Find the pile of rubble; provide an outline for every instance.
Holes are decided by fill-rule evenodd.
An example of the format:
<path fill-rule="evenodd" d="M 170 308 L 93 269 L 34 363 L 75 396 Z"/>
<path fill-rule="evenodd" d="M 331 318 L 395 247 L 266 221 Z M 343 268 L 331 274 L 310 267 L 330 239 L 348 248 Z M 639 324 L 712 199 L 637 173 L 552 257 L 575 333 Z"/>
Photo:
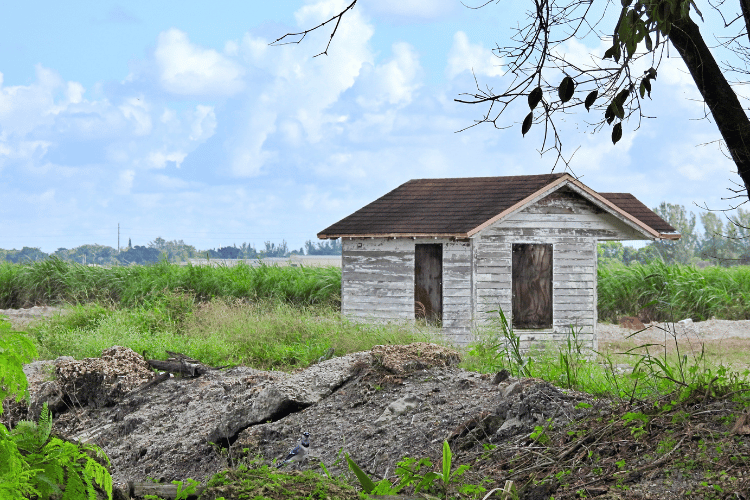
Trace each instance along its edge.
<path fill-rule="evenodd" d="M 189 477 L 202 481 L 242 458 L 260 455 L 270 462 L 283 455 L 304 430 L 309 432 L 312 445 L 306 467 L 317 468 L 322 461 L 332 473 L 343 471 L 342 452 L 346 452 L 374 477 L 392 475 L 394 464 L 404 456 L 439 458 L 444 440 L 448 440 L 457 453 L 468 452 L 484 444 L 530 433 L 535 427 L 553 417 L 560 425 L 580 416 L 579 401 L 593 402 L 589 395 L 564 392 L 541 380 L 506 378 L 498 383 L 498 378 L 458 369 L 459 353 L 435 344 L 418 343 L 407 346 L 377 346 L 373 350 L 333 358 L 294 373 L 263 371 L 247 367 L 200 370 L 199 376 L 158 375 L 146 359 L 129 349 L 117 346 L 106 350 L 101 357 L 78 360 L 67 358 L 33 363 L 24 367 L 30 382 L 31 399 L 28 405 L 13 405 L 8 415 L 12 421 L 35 418 L 44 401 L 48 401 L 55 418 L 55 431 L 66 438 L 98 444 L 112 461 L 112 475 L 116 483 L 149 479 L 182 480 Z"/>

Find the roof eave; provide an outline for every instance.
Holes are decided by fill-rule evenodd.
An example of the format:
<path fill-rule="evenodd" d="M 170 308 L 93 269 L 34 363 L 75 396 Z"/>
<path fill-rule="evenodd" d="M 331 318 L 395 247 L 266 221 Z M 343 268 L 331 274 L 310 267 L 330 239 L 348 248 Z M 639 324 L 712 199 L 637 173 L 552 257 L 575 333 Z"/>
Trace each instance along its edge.
<path fill-rule="evenodd" d="M 467 232 L 467 235 L 470 237 L 489 226 L 532 203 L 546 196 L 560 187 L 565 182 L 574 180 L 568 173 L 559 178 L 523 199 L 513 205 L 485 222 Z"/>
<path fill-rule="evenodd" d="M 319 233 L 317 236 L 318 239 L 355 238 L 391 238 L 395 239 L 402 238 L 451 238 L 464 239 L 470 236 L 466 233 L 372 233 L 362 234 L 340 233 Z"/>
<path fill-rule="evenodd" d="M 659 233 L 659 238 L 657 239 L 668 240 L 677 240 L 681 238 L 681 234 L 679 233 Z"/>
<path fill-rule="evenodd" d="M 599 206 L 619 219 L 627 225 L 644 235 L 646 239 L 663 239 L 676 240 L 682 236 L 676 233 L 661 233 L 634 216 L 622 209 L 568 174 L 566 174 L 515 204 L 484 223 L 469 231 L 467 236 L 472 236 L 483 229 L 543 198 L 566 184 Z"/>

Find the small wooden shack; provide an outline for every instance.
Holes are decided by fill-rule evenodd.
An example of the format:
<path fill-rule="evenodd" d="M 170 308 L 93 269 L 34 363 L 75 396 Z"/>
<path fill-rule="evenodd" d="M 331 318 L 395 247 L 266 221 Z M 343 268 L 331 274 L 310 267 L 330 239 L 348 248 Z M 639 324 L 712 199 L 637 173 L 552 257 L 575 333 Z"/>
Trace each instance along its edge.
<path fill-rule="evenodd" d="M 498 177 L 429 179 L 411 180 L 317 234 L 320 239 L 342 238 L 342 312 L 348 317 L 384 321 L 402 321 L 423 318 L 440 326 L 447 339 L 461 346 L 473 340 L 478 328 L 497 318 L 501 308 L 526 347 L 535 342 L 560 340 L 574 328 L 588 347 L 596 348 L 597 299 L 597 242 L 604 240 L 632 240 L 679 239 L 674 228 L 628 193 L 597 193 L 567 173 Z"/>

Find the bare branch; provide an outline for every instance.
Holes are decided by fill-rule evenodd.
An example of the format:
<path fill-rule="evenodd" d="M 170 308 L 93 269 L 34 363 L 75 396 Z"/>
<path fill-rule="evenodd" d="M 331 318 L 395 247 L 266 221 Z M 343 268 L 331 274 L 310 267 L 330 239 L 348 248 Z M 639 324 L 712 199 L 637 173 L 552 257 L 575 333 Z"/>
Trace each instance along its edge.
<path fill-rule="evenodd" d="M 329 40 L 324 51 L 313 56 L 317 57 L 321 55 L 328 55 L 328 50 L 340 24 L 341 20 L 346 13 L 354 7 L 358 0 L 353 0 L 345 9 L 327 20 L 312 28 L 300 32 L 292 33 L 288 33 L 273 41 L 269 45 L 274 46 L 292 44 L 300 44 L 308 34 L 321 28 L 335 20 L 336 23 L 330 35 Z M 298 40 L 283 41 L 288 37 L 298 37 Z"/>

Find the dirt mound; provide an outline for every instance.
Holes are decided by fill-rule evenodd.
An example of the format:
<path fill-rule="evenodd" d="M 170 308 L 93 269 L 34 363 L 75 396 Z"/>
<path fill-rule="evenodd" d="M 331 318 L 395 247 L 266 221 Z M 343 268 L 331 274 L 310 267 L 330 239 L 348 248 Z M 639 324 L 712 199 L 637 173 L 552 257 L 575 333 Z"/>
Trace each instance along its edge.
<path fill-rule="evenodd" d="M 372 478 L 394 477 L 394 466 L 404 457 L 429 457 L 439 465 L 443 441 L 448 440 L 454 453 L 454 463 L 473 464 L 465 479 L 476 484 L 489 477 L 499 484 L 509 478 L 524 487 L 521 498 L 573 498 L 581 491 L 590 496 L 619 491 L 624 484 L 636 498 L 675 498 L 705 482 L 705 467 L 720 463 L 740 487 L 747 479 L 739 474 L 748 467 L 747 419 L 739 423 L 737 406 L 713 398 L 711 389 L 699 400 L 665 411 L 632 405 L 624 409 L 586 394 L 558 388 L 542 380 L 478 374 L 457 368 L 458 352 L 431 344 L 418 343 L 407 346 L 378 346 L 372 350 L 331 359 L 294 373 L 269 372 L 243 367 L 209 371 L 195 378 L 170 377 L 154 385 L 141 385 L 153 375 L 144 372 L 144 360 L 137 353 L 119 348 L 107 350 L 102 357 L 78 362 L 63 358 L 47 365 L 27 366 L 37 404 L 46 384 L 57 383 L 62 400 L 69 402 L 56 419 L 55 431 L 69 438 L 100 445 L 111 459 L 115 483 L 153 478 L 168 481 L 193 478 L 203 482 L 218 471 L 259 456 L 267 465 L 281 458 L 305 430 L 311 434 L 308 459 L 296 468 L 320 471 L 321 462 L 333 475 L 348 472 L 342 455 L 347 452 Z M 696 474 L 675 476 L 649 465 L 665 458 L 692 460 L 701 467 Z M 731 449 L 731 456 L 706 449 L 706 442 L 718 443 L 719 436 L 729 436 L 724 449 Z M 59 380 L 44 380 L 53 365 Z M 695 459 L 684 455 L 682 451 L 695 451 Z M 131 378 L 123 370 L 134 370 Z"/>
<path fill-rule="evenodd" d="M 460 361 L 460 356 L 457 351 L 440 345 L 431 343 L 418 342 L 407 345 L 379 345 L 372 348 L 371 353 L 376 363 L 392 373 L 398 375 L 402 375 L 432 367 L 443 367 L 457 365 Z"/>

